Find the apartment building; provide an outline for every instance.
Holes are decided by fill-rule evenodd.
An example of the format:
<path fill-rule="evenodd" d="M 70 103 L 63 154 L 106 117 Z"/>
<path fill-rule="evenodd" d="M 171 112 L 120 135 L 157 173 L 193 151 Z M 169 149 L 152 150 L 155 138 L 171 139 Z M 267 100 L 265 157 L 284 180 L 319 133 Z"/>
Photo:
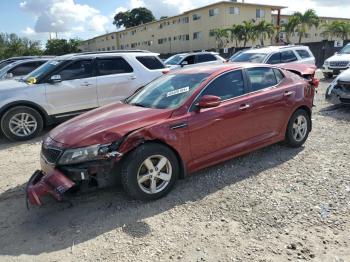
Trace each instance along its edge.
<path fill-rule="evenodd" d="M 339 21 L 350 22 L 350 19 L 345 18 L 323 17 L 320 16 L 320 24 L 318 28 L 313 27 L 309 29 L 307 33 L 303 36 L 302 41 L 303 43 L 318 42 L 319 42 L 325 39 L 324 38 L 321 33 L 325 30 L 322 25 L 326 24 L 331 23 L 334 21 Z M 299 41 L 299 36 L 298 32 L 295 32 L 291 34 L 290 39 L 289 39 L 291 43 L 298 43 Z M 284 24 L 288 23 L 289 17 L 292 15 L 280 15 L 280 25 L 283 27 Z M 272 19 L 273 23 L 277 25 L 277 21 L 278 19 L 277 15 L 272 14 Z M 280 38 L 286 41 L 286 35 L 285 33 L 281 33 Z M 336 40 L 341 40 L 339 39 L 333 39 Z"/>
<path fill-rule="evenodd" d="M 210 49 L 217 47 L 216 39 L 211 31 L 218 28 L 226 28 L 234 24 L 240 24 L 244 21 L 253 20 L 257 22 L 264 20 L 271 22 L 273 21 L 273 13 L 280 14 L 280 10 L 286 7 L 258 4 L 253 4 L 234 1 L 221 1 L 212 4 L 188 11 L 181 14 L 120 31 L 107 34 L 93 38 L 84 42 L 81 47 L 81 51 L 104 51 L 116 49 L 143 49 L 164 54 Z"/>

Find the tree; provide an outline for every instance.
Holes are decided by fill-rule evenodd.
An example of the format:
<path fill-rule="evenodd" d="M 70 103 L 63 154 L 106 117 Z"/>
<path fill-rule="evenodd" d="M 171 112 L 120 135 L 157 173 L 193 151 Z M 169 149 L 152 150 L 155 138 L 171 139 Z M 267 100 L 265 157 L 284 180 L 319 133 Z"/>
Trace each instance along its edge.
<path fill-rule="evenodd" d="M 268 23 L 264 20 L 255 25 L 255 29 L 256 33 L 259 37 L 260 38 L 260 42 L 261 46 L 264 46 L 264 40 L 267 38 L 271 38 L 273 35 L 275 31 L 274 25 L 270 23 Z"/>
<path fill-rule="evenodd" d="M 211 31 L 211 32 L 215 38 L 217 45 L 218 49 L 221 49 L 225 47 L 228 41 L 227 42 L 228 34 L 227 29 L 215 29 Z"/>
<path fill-rule="evenodd" d="M 246 47 L 247 43 L 251 40 L 253 45 L 258 37 L 258 33 L 257 32 L 256 27 L 252 21 L 243 21 L 241 31 L 242 29 L 241 35 L 242 33 L 243 47 Z"/>
<path fill-rule="evenodd" d="M 18 36 L 15 34 L 11 34 L 1 33 L 0 36 L 0 59 L 2 59 L 15 56 L 32 55 L 40 55 L 44 52 L 41 48 L 40 42 L 36 41 L 33 41 L 26 38 L 22 38 Z"/>
<path fill-rule="evenodd" d="M 292 19 L 295 19 L 297 23 L 296 29 L 299 35 L 299 44 L 301 44 L 302 39 L 305 34 L 307 30 L 307 29 L 311 29 L 313 26 L 317 28 L 319 25 L 319 18 L 316 13 L 315 10 L 311 9 L 308 9 L 305 13 L 295 12 L 292 17 L 296 17 Z"/>
<path fill-rule="evenodd" d="M 47 41 L 46 46 L 45 54 L 50 55 L 58 55 L 56 56 L 72 53 L 76 53 L 80 51 L 78 47 L 80 46 L 81 40 L 75 39 L 65 40 L 67 39 L 52 39 Z"/>
<path fill-rule="evenodd" d="M 286 39 L 287 43 L 290 43 L 290 38 L 292 34 L 293 33 L 294 33 L 299 23 L 299 18 L 295 17 L 296 16 L 291 16 L 288 21 L 288 22 L 281 27 L 284 29 L 281 29 L 285 32 L 286 36 Z"/>
<path fill-rule="evenodd" d="M 241 25 L 232 25 L 231 27 L 226 29 L 226 30 L 230 35 L 230 42 L 234 43 L 233 42 L 235 41 L 235 45 L 236 47 L 240 46 L 241 41 L 243 41 L 243 26 Z"/>
<path fill-rule="evenodd" d="M 329 37 L 331 40 L 336 37 L 340 37 L 343 40 L 348 40 L 350 35 L 350 23 L 349 23 L 342 21 L 334 21 L 330 23 L 328 23 L 323 25 L 323 28 L 326 30 L 322 32 L 322 34 L 323 36 L 328 39 Z"/>
<path fill-rule="evenodd" d="M 118 28 L 122 27 L 123 26 L 126 28 L 128 28 L 140 25 L 146 23 L 151 22 L 156 20 L 153 14 L 149 9 L 142 7 L 138 8 L 135 8 L 130 11 L 129 10 L 125 12 L 120 12 L 114 16 L 114 19 L 113 24 Z"/>

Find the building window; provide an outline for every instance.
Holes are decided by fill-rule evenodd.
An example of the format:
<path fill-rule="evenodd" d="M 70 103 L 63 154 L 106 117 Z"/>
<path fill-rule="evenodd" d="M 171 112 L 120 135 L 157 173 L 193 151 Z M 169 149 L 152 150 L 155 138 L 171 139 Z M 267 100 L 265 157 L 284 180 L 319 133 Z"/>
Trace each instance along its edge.
<path fill-rule="evenodd" d="M 194 32 L 193 34 L 193 38 L 194 40 L 199 39 L 203 38 L 202 37 L 202 32 Z"/>
<path fill-rule="evenodd" d="M 256 9 L 256 18 L 264 18 L 265 16 L 265 10 L 261 9 Z"/>
<path fill-rule="evenodd" d="M 239 15 L 240 13 L 240 9 L 237 7 L 230 7 L 229 10 L 229 14 Z"/>
<path fill-rule="evenodd" d="M 189 23 L 189 17 L 183 17 L 182 19 L 182 23 Z"/>
<path fill-rule="evenodd" d="M 115 50 L 115 46 L 112 46 L 112 50 Z"/>
<path fill-rule="evenodd" d="M 112 49 L 109 47 L 107 47 L 107 51 L 110 51 Z"/>
<path fill-rule="evenodd" d="M 114 35 L 111 35 L 111 39 L 114 39 Z"/>
<path fill-rule="evenodd" d="M 200 20 L 201 19 L 201 15 L 199 14 L 193 14 L 192 19 L 193 17 L 194 22 L 196 20 Z"/>
<path fill-rule="evenodd" d="M 214 37 L 215 35 L 214 30 L 213 29 L 209 31 L 209 37 Z"/>
<path fill-rule="evenodd" d="M 209 15 L 210 17 L 215 16 L 219 14 L 219 9 L 217 8 L 213 9 L 209 9 Z"/>

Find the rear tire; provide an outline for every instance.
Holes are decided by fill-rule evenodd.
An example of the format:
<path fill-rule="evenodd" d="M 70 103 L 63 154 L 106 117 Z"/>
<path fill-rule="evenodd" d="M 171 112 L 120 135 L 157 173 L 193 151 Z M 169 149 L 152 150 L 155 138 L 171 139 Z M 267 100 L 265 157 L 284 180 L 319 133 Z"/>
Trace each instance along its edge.
<path fill-rule="evenodd" d="M 324 73 L 323 72 L 324 78 L 329 79 L 333 77 L 333 73 Z"/>
<path fill-rule="evenodd" d="M 121 180 L 123 188 L 130 197 L 140 200 L 154 200 L 162 197 L 169 193 L 178 179 L 179 175 L 179 167 L 178 160 L 173 151 L 165 145 L 154 143 L 146 143 L 138 147 L 128 154 L 122 163 L 121 172 Z"/>
<path fill-rule="evenodd" d="M 43 124 L 43 119 L 40 113 L 36 110 L 30 107 L 24 106 L 18 106 L 12 108 L 5 112 L 1 119 L 1 125 L 0 123 L 2 133 L 10 140 L 15 141 L 25 141 L 31 139 L 35 137 L 42 131 L 44 123 Z"/>
<path fill-rule="evenodd" d="M 311 120 L 309 115 L 309 113 L 302 109 L 298 109 L 292 116 L 289 121 L 286 133 L 286 137 L 285 142 L 287 146 L 295 148 L 300 147 L 304 144 L 307 139 L 311 129 Z"/>

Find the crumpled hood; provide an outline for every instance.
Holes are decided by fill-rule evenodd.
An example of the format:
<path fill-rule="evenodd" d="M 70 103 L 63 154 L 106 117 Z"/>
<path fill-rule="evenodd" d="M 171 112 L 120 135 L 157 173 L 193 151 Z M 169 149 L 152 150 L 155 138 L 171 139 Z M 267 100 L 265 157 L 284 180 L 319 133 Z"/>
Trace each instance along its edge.
<path fill-rule="evenodd" d="M 145 108 L 124 104 L 119 102 L 96 109 L 72 119 L 60 125 L 51 131 L 49 135 L 51 139 L 62 144 L 66 148 L 76 148 L 99 144 L 106 144 L 116 141 L 128 133 L 140 128 L 150 125 L 167 118 L 171 115 L 172 110 L 166 109 L 157 109 Z"/>
<path fill-rule="evenodd" d="M 11 79 L 13 80 L 1 80 L 0 83 L 0 92 L 2 91 L 13 90 L 15 89 L 28 87 L 28 85 L 27 83 L 15 80 Z"/>

